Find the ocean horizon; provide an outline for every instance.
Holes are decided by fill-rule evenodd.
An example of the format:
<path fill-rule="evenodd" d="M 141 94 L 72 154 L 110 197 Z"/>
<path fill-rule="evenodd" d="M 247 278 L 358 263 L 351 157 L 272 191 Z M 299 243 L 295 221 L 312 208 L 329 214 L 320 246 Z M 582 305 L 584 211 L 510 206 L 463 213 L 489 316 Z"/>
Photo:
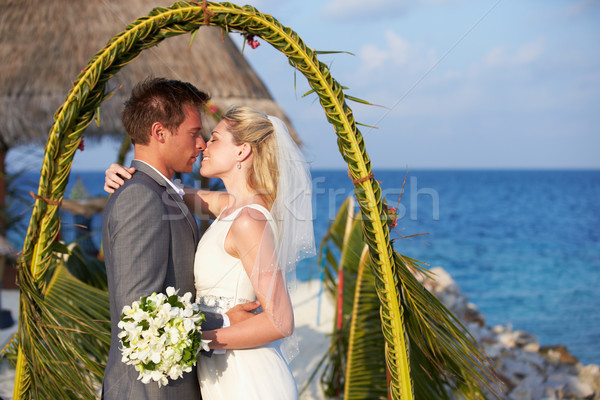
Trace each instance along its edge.
<path fill-rule="evenodd" d="M 600 226 L 598 222 L 600 214 L 600 170 L 588 169 L 380 169 L 373 172 L 389 204 L 399 208 L 398 226 L 390 233 L 397 251 L 431 266 L 440 266 L 450 273 L 463 292 L 483 313 L 489 326 L 508 325 L 535 335 L 542 346 L 562 344 L 584 364 L 600 364 L 600 290 Z M 312 173 L 315 240 L 319 243 L 343 201 L 353 194 L 353 187 L 346 170 L 314 169 Z M 75 183 L 81 180 L 90 196 L 103 195 L 104 171 L 72 171 L 65 197 L 69 197 Z M 298 279 L 305 280 L 318 277 L 317 261 L 315 257 L 298 265 Z M 73 217 L 62 212 L 63 240 L 74 240 Z M 25 173 L 20 190 L 36 190 L 40 174 Z M 101 216 L 96 214 L 91 223 L 93 243 L 100 246 Z M 8 238 L 18 248 L 22 248 L 22 235 L 13 235 Z M 427 235 L 405 238 L 417 234 Z"/>

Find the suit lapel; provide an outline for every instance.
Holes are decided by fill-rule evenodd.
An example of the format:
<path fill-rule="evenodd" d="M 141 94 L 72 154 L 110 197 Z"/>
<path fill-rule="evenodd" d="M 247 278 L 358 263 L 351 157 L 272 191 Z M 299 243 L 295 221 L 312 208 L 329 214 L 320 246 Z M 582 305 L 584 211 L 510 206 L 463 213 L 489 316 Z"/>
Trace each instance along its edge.
<path fill-rule="evenodd" d="M 166 191 L 168 194 L 175 202 L 178 206 L 188 222 L 193 233 L 195 243 L 199 242 L 198 241 L 198 229 L 196 221 L 194 217 L 191 213 L 179 194 L 170 186 L 167 184 L 165 184 Z"/>
<path fill-rule="evenodd" d="M 145 174 L 152 178 L 156 183 L 165 188 L 166 192 L 172 200 L 179 208 L 189 224 L 192 231 L 195 243 L 197 243 L 199 239 L 199 235 L 197 223 L 194 217 L 189 210 L 178 193 L 167 183 L 164 177 L 159 174 L 153 169 L 143 162 L 132 160 L 131 166 L 136 168 L 136 170 Z"/>

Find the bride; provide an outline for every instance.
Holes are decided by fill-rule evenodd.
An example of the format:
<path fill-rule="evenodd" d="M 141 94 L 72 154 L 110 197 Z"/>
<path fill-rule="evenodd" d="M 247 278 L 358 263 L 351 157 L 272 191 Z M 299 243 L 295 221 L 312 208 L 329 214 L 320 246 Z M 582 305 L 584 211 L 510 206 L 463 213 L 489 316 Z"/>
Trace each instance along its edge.
<path fill-rule="evenodd" d="M 254 317 L 226 328 L 203 332 L 203 338 L 211 341 L 209 346 L 216 351 L 209 357 L 199 357 L 197 370 L 203 399 L 297 399 L 298 393 L 288 362 L 298 352 L 294 334 L 294 317 L 288 289 L 293 283 L 296 261 L 314 254 L 314 238 L 312 226 L 311 181 L 307 164 L 282 121 L 245 107 L 234 107 L 227 112 L 213 131 L 204 151 L 200 172 L 205 177 L 213 177 L 222 179 L 227 192 L 215 192 L 186 188 L 185 202 L 195 214 L 217 217 L 198 243 L 194 266 L 196 300 L 204 311 L 225 312 L 235 305 L 258 300 L 264 311 Z M 130 170 L 114 165 L 107 170 L 106 187 L 116 189 L 123 183 L 116 174 L 128 178 Z"/>

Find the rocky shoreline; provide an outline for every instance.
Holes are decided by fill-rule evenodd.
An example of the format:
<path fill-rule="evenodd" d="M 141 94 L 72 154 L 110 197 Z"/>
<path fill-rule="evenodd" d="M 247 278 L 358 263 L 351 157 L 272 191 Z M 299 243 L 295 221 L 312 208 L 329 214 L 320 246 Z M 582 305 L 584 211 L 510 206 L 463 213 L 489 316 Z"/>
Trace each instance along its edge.
<path fill-rule="evenodd" d="M 490 327 L 485 325 L 485 318 L 475 305 L 471 303 L 446 271 L 441 266 L 429 269 L 436 276 L 434 281 L 418 273 L 418 277 L 425 287 L 439 299 L 463 324 L 480 344 L 491 359 L 500 379 L 504 383 L 503 398 L 509 400 L 544 400 L 567 399 L 600 400 L 600 367 L 594 364 L 583 365 L 563 346 L 540 346 L 535 336 L 527 332 L 512 329 L 511 325 Z"/>

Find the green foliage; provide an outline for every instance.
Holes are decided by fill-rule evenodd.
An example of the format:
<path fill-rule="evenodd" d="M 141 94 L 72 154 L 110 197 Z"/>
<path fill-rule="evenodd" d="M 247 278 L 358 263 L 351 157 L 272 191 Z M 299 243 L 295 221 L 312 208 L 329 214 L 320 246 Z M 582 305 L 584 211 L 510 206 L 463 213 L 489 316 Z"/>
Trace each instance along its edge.
<path fill-rule="evenodd" d="M 366 245 L 362 239 L 361 222 L 355 213 L 353 198 L 348 198 L 342 205 L 333 223 L 321 242 L 320 262 L 324 267 L 324 283 L 328 293 L 338 305 L 329 349 L 321 361 L 322 368 L 321 381 L 324 392 L 331 397 L 343 397 L 349 399 L 387 399 L 385 351 L 385 339 L 382 332 L 380 320 L 380 303 L 375 286 L 375 279 L 371 268 Z M 311 381 L 320 370 L 316 369 Z"/>
<path fill-rule="evenodd" d="M 344 393 L 344 398 L 387 398 L 385 367 L 379 354 L 383 354 L 385 347 L 379 316 L 379 304 L 375 280 L 366 257 L 366 246 L 362 237 L 360 215 L 353 212 L 353 198 L 348 198 L 341 207 L 332 225 L 321 242 L 321 253 L 325 263 L 325 286 L 329 294 L 336 300 L 342 295 L 342 309 L 335 314 L 343 320 L 336 320 L 329 350 L 318 365 L 322 368 L 321 381 L 326 394 L 337 397 Z M 456 394 L 465 399 L 483 399 L 485 394 L 495 396 L 497 381 L 485 355 L 477 344 L 460 323 L 414 276 L 413 271 L 427 273 L 418 262 L 394 252 L 395 262 L 398 267 L 398 279 L 402 287 L 401 303 L 409 346 L 407 350 L 415 398 L 420 399 L 451 399 Z"/>
<path fill-rule="evenodd" d="M 84 251 L 82 247 L 74 243 L 68 245 L 69 255 L 65 265 L 68 270 L 77 280 L 101 290 L 107 291 L 107 280 L 105 263 L 94 256 L 91 256 Z"/>
<path fill-rule="evenodd" d="M 28 271 L 19 271 L 21 290 L 19 320 L 19 331 L 3 352 L 13 359 L 16 350 L 17 376 L 22 385 L 16 385 L 15 398 L 48 399 L 52 398 L 71 399 L 85 399 L 94 398 L 102 380 L 104 368 L 110 344 L 110 329 L 107 292 L 81 282 L 69 272 L 62 258 L 55 257 L 48 274 L 48 281 L 42 292 L 35 287 Z M 26 361 L 28 368 L 22 368 Z"/>

